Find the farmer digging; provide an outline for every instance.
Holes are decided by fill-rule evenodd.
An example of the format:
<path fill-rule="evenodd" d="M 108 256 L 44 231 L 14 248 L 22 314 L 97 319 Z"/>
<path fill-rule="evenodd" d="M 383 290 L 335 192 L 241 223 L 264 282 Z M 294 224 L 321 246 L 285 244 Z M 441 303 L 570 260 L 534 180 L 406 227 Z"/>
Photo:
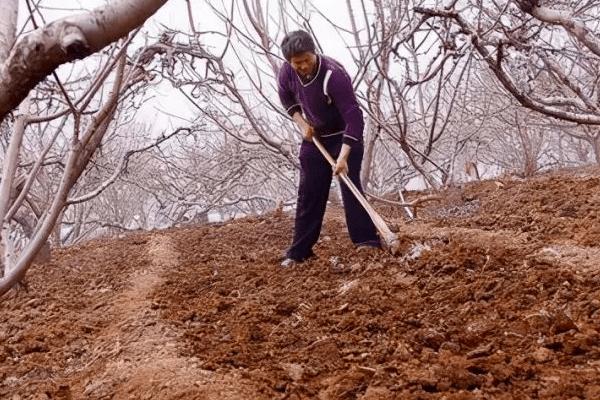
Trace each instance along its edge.
<path fill-rule="evenodd" d="M 280 266 L 287 267 L 305 260 L 313 255 L 312 248 L 319 236 L 326 207 L 332 176 L 345 173 L 361 192 L 360 173 L 363 154 L 363 116 L 354 93 L 350 77 L 341 64 L 329 57 L 315 53 L 315 45 L 310 35 L 304 31 L 294 31 L 286 35 L 281 44 L 282 51 L 287 62 L 281 67 L 278 78 L 278 89 L 281 102 L 300 129 L 303 135 L 299 158 L 301 167 L 293 242 Z M 345 185 L 341 185 L 342 196 L 347 224 L 351 240 L 356 246 L 381 248 L 381 244 L 374 225 L 364 208 Z M 333 170 L 313 142 L 313 136 L 317 137 L 336 160 Z"/>

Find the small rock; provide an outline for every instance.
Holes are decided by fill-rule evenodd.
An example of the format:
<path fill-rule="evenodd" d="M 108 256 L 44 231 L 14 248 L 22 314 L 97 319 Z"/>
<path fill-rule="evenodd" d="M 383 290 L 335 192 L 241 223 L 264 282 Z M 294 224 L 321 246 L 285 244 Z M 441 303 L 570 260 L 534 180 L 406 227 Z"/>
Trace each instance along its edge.
<path fill-rule="evenodd" d="M 442 351 L 448 351 L 454 353 L 459 353 L 461 348 L 460 345 L 457 344 L 452 342 L 443 342 L 440 346 L 439 350 Z"/>
<path fill-rule="evenodd" d="M 409 318 L 405 320 L 405 323 L 411 326 L 418 328 L 422 327 L 423 325 L 422 321 L 418 319 L 414 318 Z"/>
<path fill-rule="evenodd" d="M 287 364 L 283 364 L 283 367 L 293 381 L 300 381 L 302 378 L 304 371 L 303 367 L 299 364 L 293 363 L 285 363 Z"/>
<path fill-rule="evenodd" d="M 338 292 L 340 295 L 343 295 L 347 293 L 349 291 L 357 287 L 359 283 L 359 280 L 351 280 L 353 281 L 346 282 L 339 287 Z"/>
<path fill-rule="evenodd" d="M 331 265 L 329 269 L 331 271 L 330 272 L 338 274 L 349 272 L 350 272 L 350 268 L 346 266 L 346 265 L 342 263 L 337 263 L 339 264 Z"/>
<path fill-rule="evenodd" d="M 370 263 L 368 266 L 367 270 L 379 270 L 384 269 L 384 265 L 380 263 L 376 262 L 377 263 Z"/>
<path fill-rule="evenodd" d="M 395 284 L 402 286 L 410 286 L 416 282 L 418 278 L 415 276 L 408 275 L 403 272 L 399 272 L 395 277 Z"/>
<path fill-rule="evenodd" d="M 490 343 L 489 344 L 476 349 L 468 353 L 467 354 L 467 359 L 470 359 L 484 357 L 491 355 L 493 351 L 493 345 L 494 344 Z"/>
<path fill-rule="evenodd" d="M 532 357 L 536 362 L 540 363 L 544 363 L 552 359 L 553 355 L 552 351 L 544 347 L 541 347 L 532 353 Z"/>
<path fill-rule="evenodd" d="M 417 259 L 420 258 L 423 253 L 424 252 L 431 251 L 431 247 L 429 245 L 421 243 L 416 243 L 410 248 L 408 252 L 405 256 L 405 260 L 412 261 Z"/>
<path fill-rule="evenodd" d="M 394 352 L 394 356 L 395 356 L 401 361 L 407 361 L 411 359 L 412 357 L 409 347 L 403 342 L 400 342 L 396 348 Z"/>
<path fill-rule="evenodd" d="M 356 273 L 361 271 L 362 269 L 362 267 L 360 263 L 355 263 L 350 267 L 350 271 L 353 273 Z"/>
<path fill-rule="evenodd" d="M 275 384 L 274 389 L 279 392 L 285 392 L 287 387 L 286 382 L 282 381 L 280 381 Z"/>
<path fill-rule="evenodd" d="M 555 334 L 563 333 L 573 329 L 577 330 L 578 329 L 576 325 L 573 321 L 569 316 L 565 314 L 563 310 L 557 312 L 554 316 L 553 321 L 553 330 Z"/>
<path fill-rule="evenodd" d="M 436 351 L 440 348 L 441 344 L 445 341 L 445 336 L 440 333 L 434 330 L 429 330 L 424 334 L 423 339 L 423 341 L 424 345 Z"/>

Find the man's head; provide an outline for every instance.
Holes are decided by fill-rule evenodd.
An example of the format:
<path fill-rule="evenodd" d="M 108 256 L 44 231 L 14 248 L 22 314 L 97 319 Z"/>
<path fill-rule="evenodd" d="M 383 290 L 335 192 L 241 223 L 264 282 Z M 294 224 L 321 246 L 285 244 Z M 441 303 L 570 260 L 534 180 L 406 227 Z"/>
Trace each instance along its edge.
<path fill-rule="evenodd" d="M 281 48 L 284 56 L 297 73 L 304 79 L 311 79 L 316 71 L 317 65 L 317 57 L 315 51 L 315 45 L 313 40 L 309 33 L 305 31 L 299 30 L 288 33 L 284 38 L 281 44 Z"/>

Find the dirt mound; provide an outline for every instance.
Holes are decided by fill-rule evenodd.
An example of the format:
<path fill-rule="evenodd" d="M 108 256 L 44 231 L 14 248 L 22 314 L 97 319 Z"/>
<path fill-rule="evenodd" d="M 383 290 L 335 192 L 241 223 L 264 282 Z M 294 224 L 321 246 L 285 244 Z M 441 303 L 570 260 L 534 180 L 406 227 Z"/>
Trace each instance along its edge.
<path fill-rule="evenodd" d="M 289 241 L 293 222 L 289 216 L 275 214 L 223 224 L 128 236 L 122 240 L 94 242 L 60 251 L 50 264 L 33 268 L 28 279 L 28 293 L 22 289 L 4 298 L 0 306 L 0 398 L 295 399 L 357 399 L 600 398 L 600 249 L 597 244 L 600 177 L 570 173 L 524 181 L 482 182 L 440 193 L 442 201 L 429 203 L 414 223 L 394 221 L 408 250 L 399 258 L 377 251 L 357 252 L 349 242 L 339 210 L 330 211 L 316 251 L 318 257 L 290 270 L 279 270 L 278 261 Z"/>

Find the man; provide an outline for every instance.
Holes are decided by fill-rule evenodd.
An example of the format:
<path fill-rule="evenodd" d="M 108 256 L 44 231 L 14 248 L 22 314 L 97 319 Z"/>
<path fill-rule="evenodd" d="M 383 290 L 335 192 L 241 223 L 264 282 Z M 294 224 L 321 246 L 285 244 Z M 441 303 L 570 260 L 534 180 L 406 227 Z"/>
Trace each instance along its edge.
<path fill-rule="evenodd" d="M 313 255 L 312 248 L 319 236 L 333 174 L 346 173 L 361 192 L 360 173 L 363 151 L 363 116 L 355 96 L 350 77 L 343 67 L 331 58 L 316 54 L 315 45 L 310 35 L 304 31 L 294 31 L 286 35 L 281 44 L 282 51 L 287 62 L 281 67 L 278 78 L 279 96 L 282 104 L 301 130 L 303 137 L 300 152 L 301 170 L 293 241 L 281 266 L 286 267 L 305 260 Z M 356 246 L 381 247 L 374 225 L 366 212 L 347 187 L 342 184 L 342 196 L 350 238 Z M 324 146 L 337 161 L 333 170 L 312 141 L 313 136 L 318 137 Z"/>

